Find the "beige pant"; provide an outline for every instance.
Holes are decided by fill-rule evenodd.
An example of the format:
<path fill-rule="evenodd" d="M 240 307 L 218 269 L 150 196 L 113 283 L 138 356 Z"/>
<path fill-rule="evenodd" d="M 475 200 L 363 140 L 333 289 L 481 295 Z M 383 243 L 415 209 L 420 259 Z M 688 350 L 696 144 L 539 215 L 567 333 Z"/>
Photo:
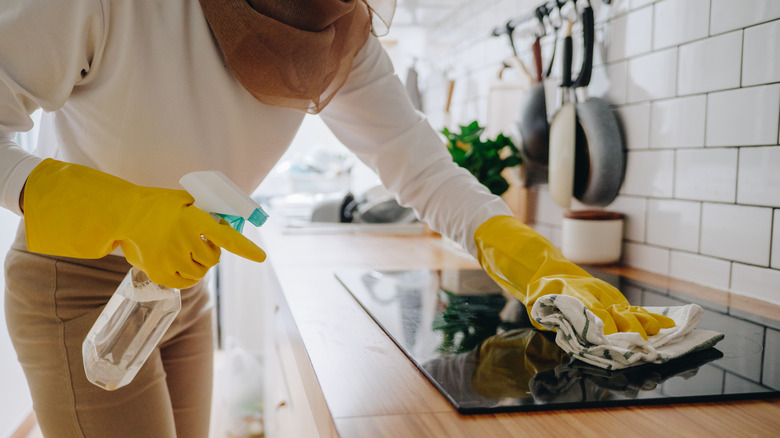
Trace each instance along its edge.
<path fill-rule="evenodd" d="M 214 346 L 210 300 L 206 286 L 201 284 L 182 292 L 182 309 L 158 347 L 128 386 L 109 392 L 91 384 L 86 378 L 82 362 L 81 343 L 102 309 L 131 266 L 121 257 L 109 256 L 96 260 L 72 259 L 39 255 L 26 251 L 23 224 L 6 259 L 5 272 L 6 278 L 5 307 L 8 330 L 31 391 L 35 412 L 44 436 L 48 438 L 72 437 L 101 438 L 111 437 L 146 438 L 208 438 L 210 416 Z"/>

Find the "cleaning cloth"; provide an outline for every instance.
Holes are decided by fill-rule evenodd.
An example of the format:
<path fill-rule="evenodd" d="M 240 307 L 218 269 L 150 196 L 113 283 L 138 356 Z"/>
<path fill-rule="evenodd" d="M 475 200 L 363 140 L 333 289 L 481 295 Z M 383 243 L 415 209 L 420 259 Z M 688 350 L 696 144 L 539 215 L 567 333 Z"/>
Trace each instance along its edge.
<path fill-rule="evenodd" d="M 695 328 L 701 319 L 701 307 L 696 304 L 668 307 L 644 307 L 647 311 L 669 317 L 676 323 L 675 327 L 661 329 L 658 334 L 650 336 L 645 341 L 639 333 L 629 332 L 620 332 L 607 335 L 603 334 L 603 322 L 579 300 L 570 296 L 553 294 L 540 297 L 535 303 L 531 311 L 531 317 L 546 329 L 556 330 L 556 343 L 565 351 L 581 361 L 609 370 L 620 369 L 650 363 L 663 363 L 686 354 L 712 347 L 724 337 L 722 333 Z"/>

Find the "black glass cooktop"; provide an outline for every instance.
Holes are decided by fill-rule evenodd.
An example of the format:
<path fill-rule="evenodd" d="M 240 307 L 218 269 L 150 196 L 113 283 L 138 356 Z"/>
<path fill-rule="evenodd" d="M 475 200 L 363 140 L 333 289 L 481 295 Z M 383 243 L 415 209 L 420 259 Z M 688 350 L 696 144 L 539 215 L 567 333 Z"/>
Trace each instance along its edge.
<path fill-rule="evenodd" d="M 361 305 L 461 414 L 491 413 L 549 409 L 559 409 L 780 397 L 780 321 L 749 313 L 601 271 L 591 270 L 592 274 L 617 286 L 632 303 L 644 306 L 673 306 L 695 302 L 703 307 L 703 317 L 698 327 L 724 332 L 725 338 L 713 348 L 691 354 L 660 365 L 649 364 L 618 371 L 608 371 L 571 358 L 555 344 L 553 334 L 532 329 L 524 306 L 514 299 L 507 300 L 498 287 L 480 270 L 422 270 L 388 271 L 338 271 L 337 277 Z"/>

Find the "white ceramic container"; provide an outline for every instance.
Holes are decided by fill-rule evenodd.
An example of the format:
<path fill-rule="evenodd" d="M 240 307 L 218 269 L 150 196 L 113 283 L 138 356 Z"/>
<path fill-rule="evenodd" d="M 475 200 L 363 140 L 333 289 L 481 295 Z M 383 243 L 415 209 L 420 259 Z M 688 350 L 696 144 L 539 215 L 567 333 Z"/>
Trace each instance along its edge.
<path fill-rule="evenodd" d="M 596 210 L 581 210 L 579 211 L 567 211 L 562 222 L 562 244 L 561 248 L 564 256 L 574 263 L 591 264 L 609 264 L 618 262 L 621 256 L 624 218 L 623 214 L 615 212 Z"/>

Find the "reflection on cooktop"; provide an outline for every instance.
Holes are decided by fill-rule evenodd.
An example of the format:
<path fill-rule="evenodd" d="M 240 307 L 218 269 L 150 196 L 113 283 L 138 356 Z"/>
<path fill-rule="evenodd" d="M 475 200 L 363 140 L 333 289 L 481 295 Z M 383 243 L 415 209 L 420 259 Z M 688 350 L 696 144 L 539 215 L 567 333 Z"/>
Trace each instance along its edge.
<path fill-rule="evenodd" d="M 660 365 L 651 364 L 615 371 L 607 371 L 572 358 L 556 345 L 552 333 L 538 331 L 531 326 L 525 308 L 514 298 L 507 299 L 495 283 L 479 270 L 414 270 L 398 271 L 352 270 L 338 272 L 337 277 L 361 305 L 461 414 L 469 414 L 608 406 L 780 397 L 780 376 L 774 375 L 780 358 L 780 347 L 767 339 L 779 339 L 780 322 L 701 300 L 695 300 L 705 310 L 699 326 L 726 334 L 717 347 L 687 355 Z M 602 271 L 590 271 L 594 275 L 610 282 L 624 292 L 631 303 L 646 306 L 673 306 L 691 302 L 691 297 Z"/>

